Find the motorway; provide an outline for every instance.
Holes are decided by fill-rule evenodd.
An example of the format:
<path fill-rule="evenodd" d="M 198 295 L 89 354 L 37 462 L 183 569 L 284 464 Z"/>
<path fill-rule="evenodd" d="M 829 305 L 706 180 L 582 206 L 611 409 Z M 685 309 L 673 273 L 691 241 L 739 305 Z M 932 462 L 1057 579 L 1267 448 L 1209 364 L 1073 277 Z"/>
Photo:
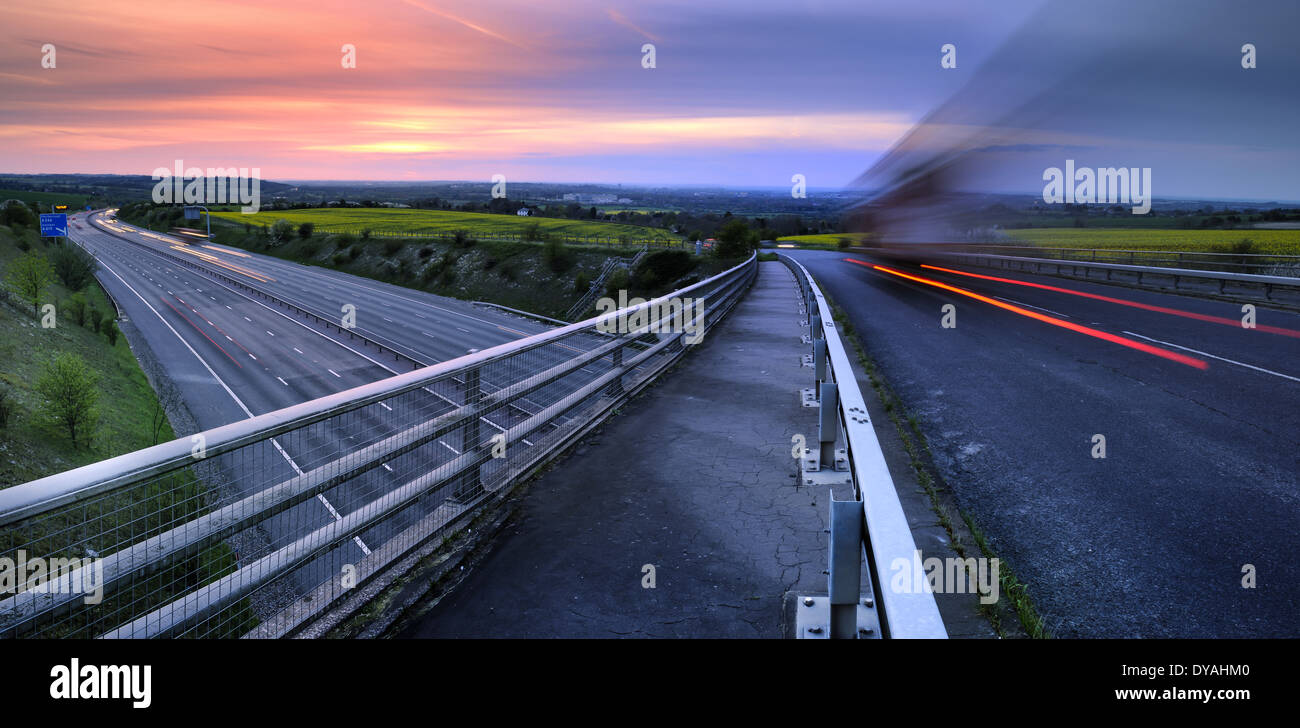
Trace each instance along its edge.
<path fill-rule="evenodd" d="M 1300 637 L 1300 570 L 1292 541 L 1300 529 L 1300 314 L 1258 307 L 1256 329 L 1243 328 L 1241 305 L 1057 278 L 948 266 L 946 271 L 823 251 L 793 251 L 849 318 L 862 344 L 909 411 L 918 416 L 941 477 L 1030 592 L 1052 635 L 1101 637 Z M 955 306 L 955 328 L 942 327 L 944 305 Z M 1105 437 L 1105 458 L 1094 458 L 1095 434 Z M 1256 585 L 1242 585 L 1251 572 Z"/>
<path fill-rule="evenodd" d="M 385 341 L 426 365 L 463 355 L 470 348 L 487 348 L 549 328 L 544 324 L 467 303 L 217 246 L 178 245 L 174 239 L 129 226 L 98 213 L 71 215 L 70 237 L 99 259 L 98 278 L 116 301 L 139 339 L 131 344 L 149 349 L 166 379 L 172 382 L 199 430 L 206 430 L 383 379 L 410 368 L 388 355 L 178 262 L 174 256 L 195 256 L 200 266 L 240 279 L 280 298 L 325 315 L 340 311 L 345 302 L 356 306 L 358 332 Z M 222 456 L 219 479 L 237 489 L 222 498 L 250 493 L 337 458 L 360 443 L 372 442 L 453 408 L 454 385 L 435 393 L 433 386 L 276 439 L 273 447 Z M 460 452 L 459 432 L 374 470 L 274 518 L 266 543 L 247 545 L 240 557 L 259 555 L 271 546 L 281 546 L 367 502 L 419 470 L 442 464 Z M 438 503 L 429 503 L 385 524 L 382 531 L 369 531 L 297 575 L 302 590 L 350 562 Z M 485 421 L 493 427 L 514 424 L 511 410 L 501 410 Z M 557 355 L 537 352 L 545 361 Z"/>

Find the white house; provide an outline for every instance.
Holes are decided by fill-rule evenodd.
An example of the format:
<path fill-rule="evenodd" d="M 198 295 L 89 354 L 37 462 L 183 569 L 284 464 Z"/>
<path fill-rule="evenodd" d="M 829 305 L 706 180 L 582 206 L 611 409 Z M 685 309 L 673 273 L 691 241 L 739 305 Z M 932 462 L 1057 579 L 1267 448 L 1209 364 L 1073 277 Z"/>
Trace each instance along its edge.
<path fill-rule="evenodd" d="M 518 210 L 516 214 L 519 216 L 530 216 L 531 212 L 529 208 L 523 207 Z"/>

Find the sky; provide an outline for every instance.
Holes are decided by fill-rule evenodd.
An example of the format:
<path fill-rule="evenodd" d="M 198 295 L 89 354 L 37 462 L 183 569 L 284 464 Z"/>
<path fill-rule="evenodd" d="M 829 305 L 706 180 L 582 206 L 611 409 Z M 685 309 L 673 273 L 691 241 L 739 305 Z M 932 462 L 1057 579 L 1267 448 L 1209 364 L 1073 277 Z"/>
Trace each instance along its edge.
<path fill-rule="evenodd" d="M 355 1 L 113 2 L 7 0 L 0 15 L 0 172 L 150 174 L 156 167 L 257 167 L 265 179 L 398 180 L 489 180 L 498 173 L 519 182 L 593 182 L 662 185 L 784 186 L 801 173 L 812 188 L 845 186 L 872 167 L 922 120 L 980 79 L 979 68 L 1006 58 L 1006 43 L 1042 14 L 1038 0 L 792 0 L 597 2 L 387 0 Z M 1166 161 L 1167 194 L 1255 197 L 1294 189 L 1295 180 L 1240 171 L 1228 184 L 1179 170 L 1176 153 Z M 957 48 L 957 68 L 941 68 L 941 45 Z M 355 45 L 356 68 L 343 68 L 343 44 Z M 46 43 L 55 45 L 56 68 L 42 68 Z M 654 44 L 655 68 L 642 67 L 646 43 Z M 1095 20 L 1100 33 L 1116 23 L 1114 16 Z M 1295 152 L 1289 133 L 1271 139 Z"/>

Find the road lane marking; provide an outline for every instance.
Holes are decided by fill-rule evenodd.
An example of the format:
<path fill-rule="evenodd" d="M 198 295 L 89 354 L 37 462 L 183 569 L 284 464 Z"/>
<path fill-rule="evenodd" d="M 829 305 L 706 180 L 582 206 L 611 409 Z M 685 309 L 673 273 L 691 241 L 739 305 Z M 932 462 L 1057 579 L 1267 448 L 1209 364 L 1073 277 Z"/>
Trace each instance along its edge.
<path fill-rule="evenodd" d="M 217 374 L 209 364 L 179 333 L 142 295 L 101 259 L 98 263 L 111 273 L 144 303 L 187 349 L 200 362 L 210 375 L 227 393 L 242 411 L 250 418 L 255 416 L 247 406 Z M 269 441 L 299 476 L 305 473 L 274 437 Z M 316 496 L 338 520 L 342 519 L 322 493 Z M 367 556 L 371 551 L 359 537 L 354 537 L 354 541 Z"/>
<path fill-rule="evenodd" d="M 286 386 L 288 386 L 287 382 L 280 377 L 277 376 L 276 378 L 283 384 Z"/>
<path fill-rule="evenodd" d="M 1293 381 L 1300 382 L 1300 378 L 1284 374 L 1263 368 L 1237 361 L 1198 350 L 1145 336 L 1129 331 L 1124 331 L 1123 333 L 1167 346 L 1180 349 L 1257 371 Z"/>
<path fill-rule="evenodd" d="M 1013 299 L 1000 296 L 992 296 L 992 297 L 1002 301 L 1019 305 L 1043 311 L 1065 318 L 1072 318 L 1068 315 L 1043 307 L 1037 306 Z"/>
<path fill-rule="evenodd" d="M 338 378 L 342 377 L 337 373 L 332 370 L 327 368 L 327 372 L 328 371 L 333 375 Z"/>

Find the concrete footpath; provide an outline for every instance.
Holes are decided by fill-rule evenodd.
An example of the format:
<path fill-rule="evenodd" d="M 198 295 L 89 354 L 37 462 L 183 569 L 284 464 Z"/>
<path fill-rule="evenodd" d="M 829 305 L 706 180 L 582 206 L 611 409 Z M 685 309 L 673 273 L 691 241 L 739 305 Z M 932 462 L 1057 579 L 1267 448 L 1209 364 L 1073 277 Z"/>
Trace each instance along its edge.
<path fill-rule="evenodd" d="M 809 347 L 801 343 L 798 287 L 785 265 L 767 261 L 747 297 L 681 363 L 536 480 L 490 550 L 457 587 L 399 633 L 403 637 L 782 637 L 782 596 L 788 591 L 825 592 L 828 487 L 801 487 L 791 449 L 795 433 L 815 441 L 815 410 L 799 407 L 799 388 L 811 385 L 812 371 L 800 364 Z"/>

